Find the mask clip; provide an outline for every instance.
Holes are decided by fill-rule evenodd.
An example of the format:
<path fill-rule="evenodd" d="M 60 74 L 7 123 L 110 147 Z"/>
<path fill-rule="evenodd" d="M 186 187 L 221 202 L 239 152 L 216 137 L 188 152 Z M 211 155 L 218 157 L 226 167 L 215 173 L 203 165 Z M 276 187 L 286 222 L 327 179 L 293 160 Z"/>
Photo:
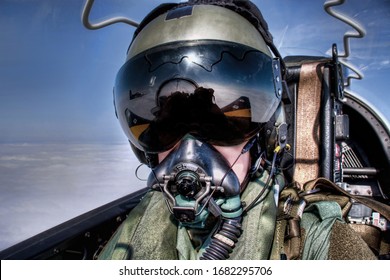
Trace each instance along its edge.
<path fill-rule="evenodd" d="M 164 184 L 163 191 L 168 197 L 170 203 L 168 203 L 169 209 L 177 220 L 183 223 L 190 223 L 195 222 L 196 218 L 201 214 L 204 208 L 202 207 L 200 211 L 198 210 L 201 202 L 210 194 L 212 177 L 199 175 L 192 171 L 186 170 L 184 172 L 174 173 L 164 176 Z M 172 195 L 171 188 L 175 188 L 176 196 Z M 172 182 L 173 186 L 168 183 Z M 201 183 L 204 187 L 200 187 Z M 191 198 L 196 198 L 195 201 Z"/>

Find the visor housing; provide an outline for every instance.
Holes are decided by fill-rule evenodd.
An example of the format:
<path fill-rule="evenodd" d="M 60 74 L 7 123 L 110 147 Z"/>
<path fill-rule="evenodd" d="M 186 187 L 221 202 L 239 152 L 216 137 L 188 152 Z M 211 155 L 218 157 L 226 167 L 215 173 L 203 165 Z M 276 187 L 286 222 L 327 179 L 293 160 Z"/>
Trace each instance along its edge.
<path fill-rule="evenodd" d="M 114 92 L 114 100 L 117 114 L 122 127 L 132 144 L 143 151 L 151 153 L 161 152 L 169 149 L 187 133 L 194 134 L 213 144 L 220 145 L 229 145 L 241 143 L 256 133 L 262 123 L 269 121 L 280 101 L 280 88 L 275 80 L 278 72 L 275 62 L 269 55 L 251 47 L 236 43 L 212 40 L 199 40 L 170 43 L 149 49 L 131 58 L 120 70 L 117 76 Z"/>

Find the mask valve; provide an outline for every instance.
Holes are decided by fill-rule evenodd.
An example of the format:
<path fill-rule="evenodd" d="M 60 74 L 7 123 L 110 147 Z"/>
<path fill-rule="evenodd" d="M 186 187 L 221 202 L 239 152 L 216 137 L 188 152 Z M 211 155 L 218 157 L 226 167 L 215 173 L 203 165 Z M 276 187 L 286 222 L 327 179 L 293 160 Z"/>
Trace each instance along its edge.
<path fill-rule="evenodd" d="M 200 191 L 201 187 L 201 185 L 199 181 L 199 175 L 192 171 L 183 171 L 176 176 L 175 184 L 177 187 L 177 192 L 182 195 L 188 198 L 192 198 Z"/>
<path fill-rule="evenodd" d="M 190 223 L 194 222 L 204 209 L 198 210 L 200 203 L 210 194 L 212 177 L 203 175 L 189 169 L 185 169 L 177 173 L 173 173 L 170 175 L 164 175 L 164 192 L 168 197 L 171 203 L 169 206 L 171 212 L 177 220 L 183 223 Z M 175 197 L 172 193 L 178 194 Z"/>

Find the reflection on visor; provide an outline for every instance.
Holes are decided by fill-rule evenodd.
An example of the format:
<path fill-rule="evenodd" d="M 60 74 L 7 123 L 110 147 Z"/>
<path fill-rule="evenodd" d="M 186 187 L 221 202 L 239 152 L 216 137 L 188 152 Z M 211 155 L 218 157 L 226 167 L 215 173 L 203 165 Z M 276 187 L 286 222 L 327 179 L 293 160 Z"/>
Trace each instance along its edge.
<path fill-rule="evenodd" d="M 140 127 L 132 127 L 133 130 L 146 128 L 139 136 L 138 140 L 141 146 L 151 152 L 158 152 L 167 150 L 173 146 L 185 135 L 189 133 L 212 144 L 219 145 L 235 145 L 241 143 L 251 137 L 258 131 L 259 125 L 251 122 L 250 105 L 246 97 L 242 97 L 235 102 L 221 109 L 214 102 L 214 91 L 211 89 L 197 88 L 193 94 L 180 92 L 176 92 L 167 97 L 165 96 L 159 98 L 160 108 L 156 117 L 148 127 L 144 125 Z"/>
<path fill-rule="evenodd" d="M 191 133 L 219 145 L 231 145 L 243 142 L 258 129 L 260 124 L 268 121 L 276 109 L 280 101 L 280 97 L 276 93 L 272 58 L 261 52 L 247 46 L 228 42 L 204 40 L 196 43 L 185 42 L 163 45 L 146 51 L 132 58 L 122 67 L 117 76 L 114 94 L 116 108 L 121 125 L 131 142 L 140 149 L 149 152 L 158 152 L 167 150 L 171 147 L 187 133 Z"/>

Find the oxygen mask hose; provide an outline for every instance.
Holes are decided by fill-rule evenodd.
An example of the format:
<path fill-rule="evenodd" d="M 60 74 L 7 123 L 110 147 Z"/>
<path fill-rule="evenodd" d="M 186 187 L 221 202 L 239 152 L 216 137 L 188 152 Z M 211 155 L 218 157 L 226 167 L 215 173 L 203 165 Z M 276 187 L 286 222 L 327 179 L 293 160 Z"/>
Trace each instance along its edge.
<path fill-rule="evenodd" d="M 228 259 L 230 254 L 233 250 L 233 249 L 241 234 L 241 216 L 236 218 L 228 219 L 223 219 L 221 227 L 219 231 L 213 236 L 209 245 L 203 253 L 199 260 L 224 260 Z"/>

